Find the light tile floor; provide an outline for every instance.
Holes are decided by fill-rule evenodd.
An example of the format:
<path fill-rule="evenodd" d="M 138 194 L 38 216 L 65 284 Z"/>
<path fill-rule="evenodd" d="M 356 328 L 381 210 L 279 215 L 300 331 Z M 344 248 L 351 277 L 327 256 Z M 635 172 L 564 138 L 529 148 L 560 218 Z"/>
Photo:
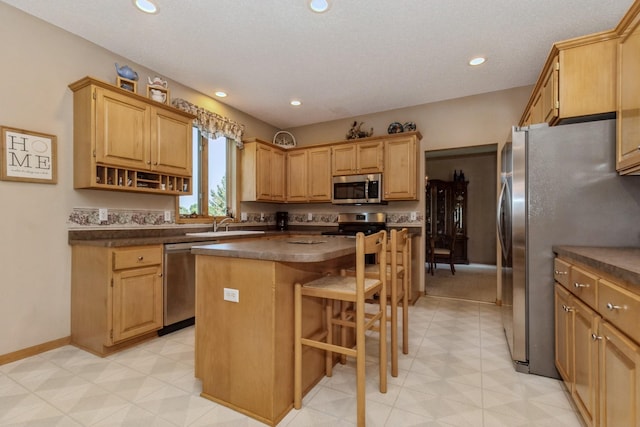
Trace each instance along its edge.
<path fill-rule="evenodd" d="M 499 309 L 495 305 L 423 296 L 410 310 L 410 354 L 400 354 L 400 375 L 396 378 L 389 377 L 388 393 L 379 393 L 375 353 L 375 335 L 368 342 L 367 426 L 481 426 L 485 427 L 516 426 L 581 426 L 562 384 L 557 380 L 514 372 L 501 325 Z M 70 345 L 0 367 L 0 426 L 156 426 L 161 427 L 184 426 L 260 426 L 264 424 L 198 396 L 202 385 L 193 376 L 194 328 L 190 327 L 105 358 L 99 358 Z M 292 410 L 278 426 L 355 426 L 355 382 L 354 363 L 338 365 L 331 378 L 325 378 L 304 398 L 302 410 Z"/>

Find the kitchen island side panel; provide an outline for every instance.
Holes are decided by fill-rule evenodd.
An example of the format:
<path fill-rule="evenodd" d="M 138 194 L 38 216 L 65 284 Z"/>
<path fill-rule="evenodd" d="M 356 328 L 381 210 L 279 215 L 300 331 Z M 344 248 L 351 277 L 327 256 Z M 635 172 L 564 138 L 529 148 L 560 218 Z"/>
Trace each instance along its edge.
<path fill-rule="evenodd" d="M 196 376 L 202 380 L 203 396 L 271 425 L 277 424 L 293 406 L 293 286 L 296 281 L 306 281 L 331 271 L 336 273 L 340 265 L 352 261 L 352 256 L 320 263 L 284 263 L 275 261 L 196 255 Z M 324 375 L 324 356 L 322 351 L 311 349 L 303 355 L 303 390 L 310 390 Z M 322 325 L 322 301 L 308 298 L 304 303 L 305 333 L 316 330 Z M 239 302 L 224 301 L 224 288 L 236 289 L 239 293 Z"/>

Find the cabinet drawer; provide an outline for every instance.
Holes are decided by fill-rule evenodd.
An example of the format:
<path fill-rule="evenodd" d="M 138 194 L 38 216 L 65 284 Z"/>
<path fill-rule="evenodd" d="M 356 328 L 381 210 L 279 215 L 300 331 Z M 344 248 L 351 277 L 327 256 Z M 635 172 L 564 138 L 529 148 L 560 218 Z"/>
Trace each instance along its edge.
<path fill-rule="evenodd" d="M 575 295 L 592 308 L 596 308 L 596 298 L 598 277 L 590 273 L 575 266 L 572 266 L 569 275 L 571 279 L 569 283 L 569 290 Z"/>
<path fill-rule="evenodd" d="M 162 260 L 162 246 L 145 246 L 143 247 L 139 247 L 123 249 L 118 249 L 113 251 L 113 270 L 118 270 L 153 265 L 161 264 Z"/>
<path fill-rule="evenodd" d="M 640 296 L 631 293 L 605 280 L 601 279 L 598 285 L 598 312 L 605 318 L 634 340 L 640 343 L 640 330 L 638 326 L 640 323 Z"/>
<path fill-rule="evenodd" d="M 565 288 L 569 289 L 569 276 L 571 265 L 555 257 L 554 262 L 554 277 L 555 281 L 559 283 L 565 287 Z"/>

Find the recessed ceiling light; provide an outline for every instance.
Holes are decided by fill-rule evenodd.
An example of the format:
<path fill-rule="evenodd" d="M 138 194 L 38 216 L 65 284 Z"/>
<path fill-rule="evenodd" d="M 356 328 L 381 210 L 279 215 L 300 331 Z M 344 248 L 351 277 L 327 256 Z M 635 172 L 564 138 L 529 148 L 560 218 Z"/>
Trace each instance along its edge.
<path fill-rule="evenodd" d="M 329 9 L 330 3 L 329 5 L 329 0 L 309 0 L 309 6 L 311 10 L 317 13 L 321 13 L 325 12 Z"/>
<path fill-rule="evenodd" d="M 483 64 L 486 60 L 484 57 L 478 57 L 474 58 L 469 61 L 469 65 L 475 66 Z"/>
<path fill-rule="evenodd" d="M 137 8 L 143 12 L 150 14 L 154 14 L 158 12 L 158 8 L 152 1 L 148 0 L 134 0 L 134 3 Z"/>
<path fill-rule="evenodd" d="M 293 100 L 289 103 L 293 106 L 300 106 L 302 104 L 301 101 L 297 100 Z"/>
<path fill-rule="evenodd" d="M 215 94 L 217 97 L 226 97 L 227 95 L 227 93 L 223 91 L 216 91 Z"/>

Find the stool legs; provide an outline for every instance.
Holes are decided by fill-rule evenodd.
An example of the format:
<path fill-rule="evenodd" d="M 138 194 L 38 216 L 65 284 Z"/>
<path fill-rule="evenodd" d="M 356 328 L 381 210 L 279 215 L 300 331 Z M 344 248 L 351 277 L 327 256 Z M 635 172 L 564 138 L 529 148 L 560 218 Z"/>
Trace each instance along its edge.
<path fill-rule="evenodd" d="M 302 391 L 302 344 L 301 340 L 302 334 L 302 328 L 301 321 L 302 317 L 301 308 L 301 286 L 298 282 L 294 288 L 294 368 L 294 409 L 301 409 Z"/>

